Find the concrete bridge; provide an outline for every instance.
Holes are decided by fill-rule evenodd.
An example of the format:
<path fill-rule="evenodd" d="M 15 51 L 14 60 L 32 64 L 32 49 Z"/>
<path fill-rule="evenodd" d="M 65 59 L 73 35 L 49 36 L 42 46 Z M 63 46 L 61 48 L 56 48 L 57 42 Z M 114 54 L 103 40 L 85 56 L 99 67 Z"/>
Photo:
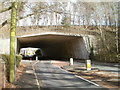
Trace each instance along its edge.
<path fill-rule="evenodd" d="M 98 39 L 96 37 L 99 32 L 99 31 L 84 30 L 82 27 L 78 26 L 65 27 L 59 26 L 24 26 L 19 27 L 21 26 L 17 27 L 16 36 L 16 53 L 19 53 L 20 49 L 23 48 L 28 47 L 41 48 L 42 51 L 44 56 L 46 57 L 59 58 L 68 58 L 72 57 L 78 59 L 89 59 L 90 47 L 91 43 L 94 43 L 95 47 L 97 43 L 98 42 L 94 39 Z M 1 39 L 2 43 L 0 43 L 1 48 L 0 49 L 0 53 L 5 53 L 9 54 L 9 26 L 2 28 L 1 31 Z"/>

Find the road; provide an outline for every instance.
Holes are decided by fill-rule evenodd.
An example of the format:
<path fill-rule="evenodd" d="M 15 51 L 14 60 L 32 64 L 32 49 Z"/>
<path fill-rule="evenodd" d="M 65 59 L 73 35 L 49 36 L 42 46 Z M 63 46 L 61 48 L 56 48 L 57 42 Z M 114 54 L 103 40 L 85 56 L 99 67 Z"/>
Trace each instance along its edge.
<path fill-rule="evenodd" d="M 104 64 L 103 65 L 99 63 L 92 63 L 92 68 L 98 68 L 99 70 L 103 70 L 104 71 L 117 73 L 120 72 L 120 70 L 118 68 L 118 64 L 114 65 L 110 65 L 112 66 Z M 78 62 L 74 62 L 74 64 L 79 65 L 83 67 L 86 67 L 86 63 Z"/>
<path fill-rule="evenodd" d="M 85 90 L 88 89 L 92 88 L 92 90 L 97 89 L 95 88 L 99 88 L 101 87 L 96 85 L 98 84 L 93 83 L 77 77 L 74 75 L 59 68 L 52 65 L 51 62 L 52 61 L 39 61 L 35 66 L 36 73 L 39 83 L 40 84 L 42 88 L 47 88 L 47 90 L 50 90 L 48 89 L 53 90 L 53 89 L 56 90 L 56 89 L 63 90 L 81 90 L 79 89 L 84 88 Z"/>

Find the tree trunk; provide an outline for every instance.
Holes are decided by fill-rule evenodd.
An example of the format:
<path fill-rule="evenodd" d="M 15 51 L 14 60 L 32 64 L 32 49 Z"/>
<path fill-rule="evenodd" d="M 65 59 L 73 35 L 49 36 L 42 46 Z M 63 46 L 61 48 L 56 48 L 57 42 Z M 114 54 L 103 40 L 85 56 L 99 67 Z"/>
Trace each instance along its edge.
<path fill-rule="evenodd" d="M 56 14 L 56 28 L 57 26 L 57 12 Z"/>
<path fill-rule="evenodd" d="M 78 18 L 78 25 L 82 24 L 80 23 L 81 21 L 80 15 Z"/>
<path fill-rule="evenodd" d="M 74 11 L 73 20 L 73 25 L 75 25 L 75 17 L 76 13 Z"/>
<path fill-rule="evenodd" d="M 117 31 L 118 29 L 117 33 L 118 31 L 118 40 L 117 38 L 118 42 L 118 50 L 117 50 L 119 54 L 120 52 L 120 27 L 119 25 Z"/>
<path fill-rule="evenodd" d="M 109 20 L 109 26 L 111 26 L 111 19 L 110 15 L 108 16 Z"/>
<path fill-rule="evenodd" d="M 107 17 L 105 13 L 105 21 L 106 27 L 108 27 L 108 23 L 106 22 L 108 22 L 107 19 Z"/>
<path fill-rule="evenodd" d="M 102 24 L 101 17 L 99 22 L 100 24 L 99 29 L 102 41 L 103 41 L 104 46 L 105 46 L 107 51 L 109 51 L 109 48 L 106 42 L 105 36 L 105 32 L 103 32 L 102 28 Z"/>
<path fill-rule="evenodd" d="M 85 16 L 83 14 L 83 25 L 85 29 Z"/>
<path fill-rule="evenodd" d="M 88 19 L 86 19 L 86 23 L 85 27 L 87 30 L 88 26 Z"/>
<path fill-rule="evenodd" d="M 15 2 L 15 0 L 14 1 L 13 3 L 12 1 L 12 5 L 11 18 L 11 22 L 10 35 L 10 62 L 9 60 L 10 68 L 10 73 L 8 74 L 10 74 L 9 78 L 9 82 L 13 83 L 15 80 L 15 42 L 16 28 L 16 15 L 17 11 L 16 13 L 17 6 L 17 2 Z"/>

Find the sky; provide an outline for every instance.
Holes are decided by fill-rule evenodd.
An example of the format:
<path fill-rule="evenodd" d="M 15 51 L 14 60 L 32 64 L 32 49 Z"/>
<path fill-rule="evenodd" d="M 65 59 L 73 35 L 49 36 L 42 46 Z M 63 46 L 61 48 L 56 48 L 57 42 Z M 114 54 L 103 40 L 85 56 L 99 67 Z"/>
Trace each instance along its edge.
<path fill-rule="evenodd" d="M 119 2 L 120 0 L 22 0 L 24 2 L 28 1 L 31 2 L 47 2 L 45 1 L 49 2 L 51 1 L 54 2 L 67 2 L 72 1 L 73 2 L 77 1 L 86 2 Z M 0 2 L 4 2 L 7 1 L 11 2 L 15 0 L 0 0 Z M 20 0 L 16 0 L 19 1 L 20 1 Z"/>

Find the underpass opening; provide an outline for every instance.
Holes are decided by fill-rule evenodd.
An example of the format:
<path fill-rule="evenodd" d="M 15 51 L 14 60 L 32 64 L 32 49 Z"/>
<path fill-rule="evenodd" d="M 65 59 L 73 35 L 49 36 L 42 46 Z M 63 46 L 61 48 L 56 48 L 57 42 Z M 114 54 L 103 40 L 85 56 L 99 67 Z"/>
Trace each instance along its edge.
<path fill-rule="evenodd" d="M 20 49 L 20 53 L 19 54 L 23 56 L 23 59 L 35 60 L 37 56 L 37 59 L 39 56 L 39 59 L 42 55 L 41 49 L 40 48 L 28 47 L 26 48 L 22 48 Z"/>
<path fill-rule="evenodd" d="M 89 58 L 89 54 L 86 48 L 86 46 L 84 40 L 82 36 L 78 36 L 66 35 L 59 35 L 48 34 L 44 35 L 38 35 L 32 36 L 18 37 L 17 40 L 17 50 L 19 54 L 21 48 L 32 47 L 36 48 L 40 48 L 42 53 L 41 59 L 68 59 L 72 57 L 72 58 L 77 59 L 87 59 Z"/>

